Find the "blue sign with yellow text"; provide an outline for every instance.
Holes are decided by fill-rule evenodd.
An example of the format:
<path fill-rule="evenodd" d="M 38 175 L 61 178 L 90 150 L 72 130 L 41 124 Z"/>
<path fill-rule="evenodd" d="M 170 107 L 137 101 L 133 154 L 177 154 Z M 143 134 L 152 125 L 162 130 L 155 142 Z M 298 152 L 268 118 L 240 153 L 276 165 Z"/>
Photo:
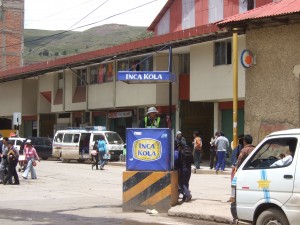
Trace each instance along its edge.
<path fill-rule="evenodd" d="M 176 76 L 171 73 L 167 71 L 118 71 L 118 79 L 119 81 L 123 81 L 127 83 L 158 83 L 171 82 L 175 82 L 176 80 Z"/>
<path fill-rule="evenodd" d="M 167 171 L 171 170 L 171 130 L 164 128 L 156 128 L 152 129 L 146 128 L 126 128 L 126 144 L 127 148 L 126 157 L 126 170 L 131 171 Z"/>

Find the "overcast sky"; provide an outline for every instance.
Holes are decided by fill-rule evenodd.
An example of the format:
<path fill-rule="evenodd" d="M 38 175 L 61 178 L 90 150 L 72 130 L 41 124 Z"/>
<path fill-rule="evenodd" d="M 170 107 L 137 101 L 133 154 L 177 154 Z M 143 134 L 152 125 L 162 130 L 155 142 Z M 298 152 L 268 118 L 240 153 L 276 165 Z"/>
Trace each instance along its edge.
<path fill-rule="evenodd" d="M 99 25 L 112 23 L 125 24 L 135 26 L 149 26 L 155 18 L 167 1 L 168 0 L 50 0 L 25 0 L 25 29 L 61 30 L 67 30 L 82 27 L 76 31 L 85 30 L 94 26 L 99 26 Z M 140 6 L 144 4 L 148 4 L 123 14 L 114 16 L 115 15 Z M 90 26 L 85 26 L 92 23 L 96 23 Z"/>

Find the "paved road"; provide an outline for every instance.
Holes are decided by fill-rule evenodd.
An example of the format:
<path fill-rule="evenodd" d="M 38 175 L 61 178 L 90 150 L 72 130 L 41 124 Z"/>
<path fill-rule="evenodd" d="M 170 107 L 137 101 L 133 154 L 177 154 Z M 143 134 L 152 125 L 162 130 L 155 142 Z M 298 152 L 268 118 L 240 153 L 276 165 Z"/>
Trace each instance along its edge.
<path fill-rule="evenodd" d="M 91 164 L 67 163 L 62 163 L 59 161 L 41 161 L 36 168 L 38 179 L 36 180 L 29 179 L 25 180 L 21 179 L 21 185 L 17 186 L 7 185 L 0 186 L 1 197 L 0 206 L 0 225 L 54 224 L 82 224 L 132 225 L 139 225 L 180 224 L 184 225 L 193 224 L 218 225 L 207 221 L 202 222 L 180 218 L 169 217 L 165 214 L 161 214 L 153 216 L 147 214 L 143 212 L 137 213 L 122 213 L 122 173 L 125 167 L 107 166 L 104 171 L 96 170 L 91 170 Z"/>

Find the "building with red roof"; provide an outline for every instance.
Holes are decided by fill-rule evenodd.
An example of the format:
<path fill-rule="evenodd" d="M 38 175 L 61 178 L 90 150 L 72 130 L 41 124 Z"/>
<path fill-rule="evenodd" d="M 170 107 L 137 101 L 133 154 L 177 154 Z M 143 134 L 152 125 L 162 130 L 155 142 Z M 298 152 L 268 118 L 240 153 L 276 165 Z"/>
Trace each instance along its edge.
<path fill-rule="evenodd" d="M 300 63 L 300 45 L 299 41 L 300 29 L 300 1 L 294 0 L 279 0 L 258 8 L 249 11 L 239 15 L 232 16 L 216 24 L 221 28 L 225 28 L 229 30 L 236 28 L 246 30 L 246 46 L 253 54 L 255 60 L 253 65 L 246 70 L 245 105 L 247 112 L 245 116 L 245 132 L 253 135 L 256 142 L 262 139 L 268 134 L 274 131 L 292 128 L 296 128 L 300 126 L 300 98 L 299 85 Z"/>
<path fill-rule="evenodd" d="M 136 127 L 145 114 L 148 106 L 156 106 L 164 118 L 168 114 L 169 94 L 169 84 L 127 84 L 117 79 L 117 71 L 133 69 L 138 65 L 141 71 L 163 71 L 168 70 L 169 46 L 172 46 L 172 56 L 173 62 L 172 71 L 177 77 L 176 83 L 172 84 L 172 103 L 173 107 L 172 118 L 172 127 L 181 130 L 190 142 L 193 130 L 198 130 L 203 134 L 206 151 L 210 148 L 208 141 L 215 131 L 222 129 L 231 140 L 232 136 L 232 99 L 231 32 L 216 25 L 217 22 L 234 15 L 243 13 L 249 9 L 267 4 L 272 0 L 257 0 L 254 6 L 251 1 L 235 0 L 222 1 L 218 0 L 169 0 L 147 29 L 155 32 L 154 37 L 115 46 L 108 48 L 26 66 L 0 72 L 0 95 L 10 96 L 10 100 L 0 100 L 6 106 L 5 110 L 0 110 L 0 116 L 9 120 L 14 112 L 21 112 L 23 121 L 20 132 L 24 136 L 29 136 L 35 133 L 39 136 L 53 136 L 53 130 L 68 126 L 101 125 L 107 126 L 111 130 L 119 132 L 124 139 L 126 127 Z M 239 64 L 239 120 L 238 127 L 241 134 L 244 130 L 245 69 Z M 246 47 L 244 30 L 240 30 L 239 41 L 239 55 Z"/>

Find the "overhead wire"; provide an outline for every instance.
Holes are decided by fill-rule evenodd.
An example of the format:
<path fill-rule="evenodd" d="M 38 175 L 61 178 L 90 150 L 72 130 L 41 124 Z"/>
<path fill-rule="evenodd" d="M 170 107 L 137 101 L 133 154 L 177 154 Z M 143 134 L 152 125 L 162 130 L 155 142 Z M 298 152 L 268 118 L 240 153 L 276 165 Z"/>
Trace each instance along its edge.
<path fill-rule="evenodd" d="M 67 29 L 68 30 L 69 30 L 77 24 L 86 18 L 101 7 L 110 0 L 107 0 L 105 1 L 98 6 L 93 10 L 90 12 L 85 16 L 78 21 Z M 46 46 L 55 40 L 57 40 L 60 38 L 58 37 L 57 37 L 53 39 L 44 44 L 43 44 L 39 47 L 30 52 L 26 55 L 24 56 L 27 56 Z"/>
<path fill-rule="evenodd" d="M 134 10 L 145 6 L 157 1 L 158 0 L 153 0 L 135 7 L 129 9 L 112 15 L 105 18 L 101 20 L 91 23 L 70 29 L 54 34 L 42 37 L 32 40 L 28 41 L 24 41 L 20 43 L 15 44 L 7 45 L 3 47 L 0 47 L 0 49 L 15 46 L 21 44 L 30 43 L 34 42 L 48 38 L 54 37 L 59 35 L 64 34 L 71 31 L 89 26 L 94 25 L 98 23 L 100 23 L 111 18 L 124 14 Z M 43 47 L 45 46 L 41 46 L 39 49 Z M 1 70 L 4 67 L 0 67 Z M 27 56 L 26 54 L 25 56 Z"/>
<path fill-rule="evenodd" d="M 42 37 L 32 40 L 15 44 L 4 46 L 7 47 L 9 47 L 14 46 L 20 44 L 30 43 L 41 40 L 48 38 L 54 37 L 72 31 L 89 26 L 96 25 L 94 24 L 100 23 L 116 16 L 118 16 L 134 10 L 150 4 L 159 0 L 153 0 L 149 2 L 148 2 L 130 9 L 123 11 L 119 13 L 114 14 L 103 19 L 95 22 L 80 26 L 67 30 L 59 32 L 59 33 L 54 34 Z M 4 47 L 0 47 L 0 48 L 4 48 Z"/>

